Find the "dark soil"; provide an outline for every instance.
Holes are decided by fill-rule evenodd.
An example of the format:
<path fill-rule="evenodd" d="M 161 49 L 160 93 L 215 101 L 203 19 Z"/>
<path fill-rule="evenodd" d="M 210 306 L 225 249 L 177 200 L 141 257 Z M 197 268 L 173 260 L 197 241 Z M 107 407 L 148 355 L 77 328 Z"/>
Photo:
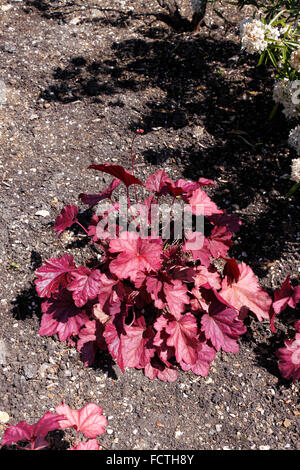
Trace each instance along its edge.
<path fill-rule="evenodd" d="M 113 162 L 130 168 L 130 144 L 135 128 L 144 128 L 145 134 L 136 141 L 136 174 L 144 181 L 148 173 L 163 169 L 172 177 L 196 180 L 201 176 L 213 179 L 219 184 L 209 192 L 219 206 L 240 217 L 243 224 L 230 254 L 252 266 L 263 288 L 273 290 L 290 274 L 294 283 L 299 281 L 299 193 L 288 199 L 284 196 L 291 186 L 290 163 L 295 156 L 287 145 L 289 126 L 280 110 L 271 121 L 273 80 L 269 70 L 256 68 L 256 59 L 241 52 L 239 38 L 239 22 L 248 14 L 227 6 L 222 9 L 226 22 L 210 11 L 200 32 L 174 32 L 152 14 L 160 11 L 155 0 L 102 1 L 100 6 L 90 0 L 64 1 L 38 0 L 0 1 L 0 78 L 6 84 L 7 102 L 0 109 L 1 176 L 0 317 L 0 411 L 8 412 L 12 425 L 24 419 L 32 423 L 64 401 L 75 409 L 92 401 L 102 406 L 108 419 L 108 429 L 99 441 L 109 449 L 299 449 L 299 383 L 291 384 L 281 379 L 275 355 L 286 334 L 294 335 L 292 323 L 300 311 L 287 311 L 277 319 L 278 334 L 271 333 L 268 322 L 260 323 L 252 317 L 247 320 L 248 332 L 240 342 L 240 352 L 236 355 L 218 353 L 207 379 L 182 371 L 176 383 L 151 382 L 138 370 L 126 370 L 124 375 L 109 357 L 102 357 L 94 368 L 84 368 L 76 350 L 55 338 L 39 336 L 40 304 L 33 287 L 34 273 L 44 259 L 71 253 L 78 262 L 87 258 L 90 249 L 70 231 L 58 239 L 53 230 L 53 222 L 64 204 L 77 204 L 79 192 L 99 192 L 109 181 L 85 169 L 92 163 Z M 70 446 L 71 436 L 66 433 L 61 447 Z M 184 14 L 191 16 L 188 2 L 184 2 Z M 0 438 L 6 428 L 0 423 Z"/>

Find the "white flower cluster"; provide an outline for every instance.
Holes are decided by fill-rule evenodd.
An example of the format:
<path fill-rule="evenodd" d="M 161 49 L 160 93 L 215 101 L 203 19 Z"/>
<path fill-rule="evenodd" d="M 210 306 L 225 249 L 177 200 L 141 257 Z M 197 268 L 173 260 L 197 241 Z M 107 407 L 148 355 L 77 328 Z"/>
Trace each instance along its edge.
<path fill-rule="evenodd" d="M 298 158 L 293 160 L 292 159 L 291 175 L 291 179 L 296 182 L 300 182 L 300 158 Z"/>
<path fill-rule="evenodd" d="M 241 41 L 242 43 L 242 48 L 247 50 L 251 54 L 263 52 L 267 47 L 268 43 L 267 39 L 275 41 L 279 39 L 280 35 L 280 31 L 278 29 L 266 24 L 263 24 L 261 21 L 247 18 L 241 24 L 240 30 L 242 37 Z"/>
<path fill-rule="evenodd" d="M 300 105 L 299 100 L 297 97 L 297 81 L 291 81 L 287 79 L 283 79 L 276 82 L 275 83 L 273 91 L 273 98 L 276 103 L 282 104 L 284 108 L 283 112 L 287 118 L 294 118 L 300 115 Z"/>
<path fill-rule="evenodd" d="M 291 65 L 296 71 L 300 72 L 300 48 L 299 46 L 296 50 L 295 49 L 291 55 L 290 61 Z"/>
<path fill-rule="evenodd" d="M 298 125 L 298 126 L 290 131 L 289 137 L 288 141 L 289 145 L 295 149 L 298 155 L 300 155 L 300 125 Z"/>
<path fill-rule="evenodd" d="M 191 6 L 194 12 L 197 13 L 201 12 L 202 2 L 202 0 L 190 0 Z"/>

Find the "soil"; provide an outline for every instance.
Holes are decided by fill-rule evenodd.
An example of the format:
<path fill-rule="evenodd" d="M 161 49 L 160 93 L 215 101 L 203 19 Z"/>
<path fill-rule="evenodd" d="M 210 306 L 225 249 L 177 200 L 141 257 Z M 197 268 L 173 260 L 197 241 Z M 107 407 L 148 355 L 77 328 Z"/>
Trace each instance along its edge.
<path fill-rule="evenodd" d="M 293 337 L 293 322 L 299 315 L 299 310 L 288 310 L 277 319 L 278 333 L 271 333 L 268 322 L 247 319 L 248 331 L 240 341 L 240 352 L 236 355 L 218 353 L 207 379 L 182 370 L 175 384 L 148 380 L 140 370 L 127 369 L 123 375 L 115 363 L 105 356 L 92 368 L 84 368 L 76 349 L 50 337 L 40 337 L 38 333 L 41 315 L 40 303 L 34 288 L 35 271 L 45 259 L 69 253 L 79 262 L 87 258 L 89 247 L 71 231 L 58 238 L 53 231 L 53 222 L 64 204 L 77 204 L 80 192 L 98 192 L 106 187 L 109 180 L 86 170 L 91 163 L 112 162 L 130 168 L 130 145 L 135 128 L 144 128 L 144 135 L 136 140 L 136 175 L 144 181 L 148 173 L 163 169 L 173 178 L 197 179 L 201 176 L 213 179 L 218 185 L 208 192 L 219 206 L 241 217 L 242 225 L 230 254 L 251 266 L 263 287 L 271 292 L 290 275 L 294 283 L 299 283 L 300 260 L 299 192 L 289 199 L 285 197 L 292 184 L 289 178 L 291 161 L 296 155 L 286 146 L 290 126 L 279 109 L 271 121 L 273 76 L 269 69 L 257 67 L 257 59 L 240 51 L 239 23 L 251 10 L 238 11 L 232 6 L 220 6 L 226 22 L 210 9 L 198 33 L 173 31 L 153 14 L 161 11 L 155 0 L 92 1 L 34 0 L 0 0 L 0 78 L 6 89 L 6 103 L 0 107 L 1 180 L 0 247 L 0 411 L 8 412 L 12 425 L 24 419 L 31 424 L 63 401 L 75 409 L 93 401 L 101 406 L 108 419 L 107 431 L 99 441 L 104 448 L 133 450 L 210 449 L 299 449 L 299 383 L 290 384 L 280 377 L 275 353 L 286 335 Z M 73 436 L 65 432 L 60 448 L 69 447 Z M 183 1 L 183 14 L 191 17 L 189 2 Z M 6 426 L 0 423 L 0 439 Z"/>

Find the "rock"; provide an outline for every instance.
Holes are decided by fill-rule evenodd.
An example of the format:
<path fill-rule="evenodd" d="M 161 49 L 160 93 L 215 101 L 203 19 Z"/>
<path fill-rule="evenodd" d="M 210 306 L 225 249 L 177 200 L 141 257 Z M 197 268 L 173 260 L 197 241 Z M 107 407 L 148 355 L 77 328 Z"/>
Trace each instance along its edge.
<path fill-rule="evenodd" d="M 76 25 L 80 23 L 81 21 L 81 17 L 77 17 L 73 18 L 72 20 L 70 20 L 69 24 L 72 25 Z"/>
<path fill-rule="evenodd" d="M 50 215 L 49 211 L 45 210 L 39 210 L 41 211 L 37 211 L 35 214 L 35 215 L 43 217 L 49 217 Z"/>
<path fill-rule="evenodd" d="M 6 357 L 7 359 L 8 352 L 6 344 L 3 340 L 0 340 L 0 364 L 5 366 L 7 362 L 6 361 Z"/>
<path fill-rule="evenodd" d="M 7 412 L 1 411 L 0 412 L 0 423 L 4 424 L 8 422 L 10 418 Z"/>
<path fill-rule="evenodd" d="M 1 6 L 1 10 L 5 12 L 9 10 L 13 7 L 11 4 L 6 4 L 8 5 L 3 5 Z"/>
<path fill-rule="evenodd" d="M 27 364 L 23 366 L 23 372 L 25 376 L 26 379 L 33 379 L 37 374 L 37 366 L 34 364 Z"/>

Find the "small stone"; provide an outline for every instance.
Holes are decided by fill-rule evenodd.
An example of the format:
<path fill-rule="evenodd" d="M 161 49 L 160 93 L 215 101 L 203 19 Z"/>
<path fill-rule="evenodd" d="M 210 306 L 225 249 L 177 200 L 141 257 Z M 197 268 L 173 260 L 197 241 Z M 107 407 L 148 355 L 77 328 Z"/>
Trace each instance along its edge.
<path fill-rule="evenodd" d="M 13 6 L 9 4 L 5 5 L 3 5 L 1 6 L 1 10 L 5 12 L 11 9 Z"/>
<path fill-rule="evenodd" d="M 69 24 L 72 25 L 76 25 L 80 23 L 81 19 L 81 17 L 77 17 L 73 18 L 72 20 L 70 20 Z"/>
<path fill-rule="evenodd" d="M 107 429 L 106 431 L 108 435 L 109 433 L 109 435 L 113 433 L 113 430 L 112 429 Z"/>
<path fill-rule="evenodd" d="M 5 366 L 6 364 L 6 358 L 8 354 L 6 343 L 2 340 L 0 340 L 0 364 Z"/>
<path fill-rule="evenodd" d="M 4 424 L 8 422 L 10 418 L 7 412 L 1 411 L 0 412 L 0 423 Z"/>
<path fill-rule="evenodd" d="M 33 379 L 37 374 L 37 368 L 35 364 L 27 364 L 23 366 L 23 371 L 26 379 Z"/>
<path fill-rule="evenodd" d="M 44 106 L 45 109 L 51 108 L 49 107 L 51 106 L 50 103 L 45 103 Z"/>
<path fill-rule="evenodd" d="M 270 446 L 266 445 L 262 445 L 258 447 L 260 448 L 258 449 L 263 450 L 270 450 Z"/>
<path fill-rule="evenodd" d="M 182 434 L 183 436 L 183 432 L 179 430 L 175 432 L 175 438 L 178 439 L 179 439 Z"/>
<path fill-rule="evenodd" d="M 37 211 L 35 214 L 35 215 L 43 217 L 49 217 L 50 215 L 49 211 L 45 210 L 39 210 L 41 211 Z"/>
<path fill-rule="evenodd" d="M 284 427 L 288 428 L 289 427 L 291 426 L 291 421 L 290 420 L 286 418 L 283 423 Z"/>
<path fill-rule="evenodd" d="M 30 116 L 30 120 L 34 120 L 39 118 L 39 115 L 35 114 L 33 114 Z"/>
<path fill-rule="evenodd" d="M 216 427 L 216 431 L 219 432 L 220 432 L 222 428 L 222 424 L 218 424 L 214 427 Z"/>

